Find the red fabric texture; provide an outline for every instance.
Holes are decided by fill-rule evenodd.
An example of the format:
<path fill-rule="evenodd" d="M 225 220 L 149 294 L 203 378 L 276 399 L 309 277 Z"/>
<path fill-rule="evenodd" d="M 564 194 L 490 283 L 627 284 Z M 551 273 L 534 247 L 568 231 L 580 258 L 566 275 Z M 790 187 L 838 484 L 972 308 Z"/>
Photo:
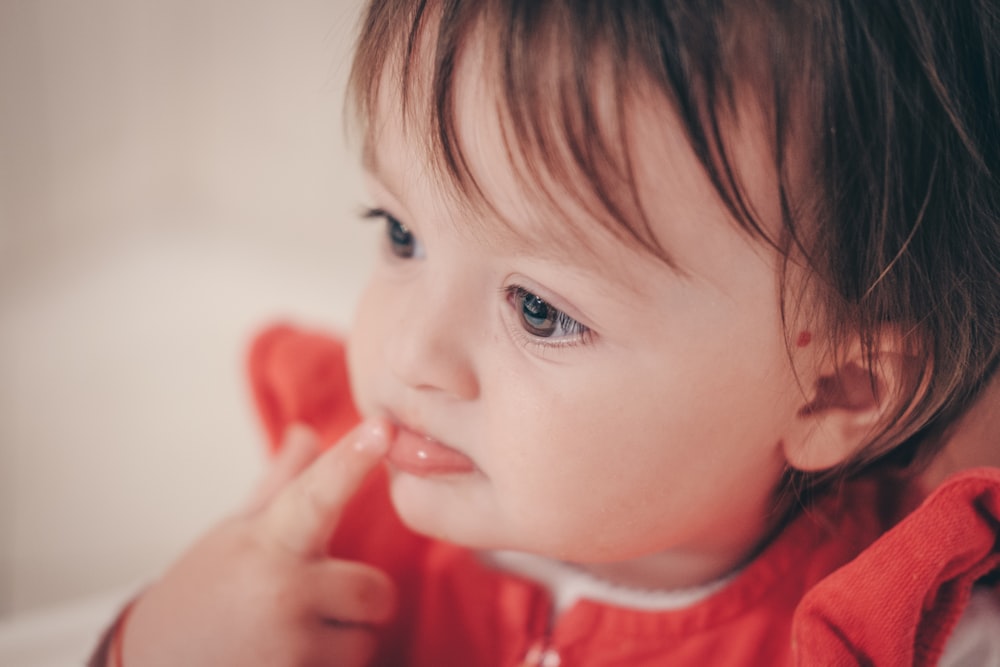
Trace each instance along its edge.
<path fill-rule="evenodd" d="M 1000 469 L 983 469 L 967 471 L 946 481 L 915 510 L 842 569 L 827 577 L 808 592 L 797 610 L 794 629 L 797 652 L 803 657 L 802 664 L 843 665 L 936 665 L 947 638 L 968 601 L 973 582 L 1000 566 Z"/>
<path fill-rule="evenodd" d="M 368 562 L 389 572 L 400 588 L 401 606 L 397 620 L 383 633 L 377 665 L 429 667 L 503 667 L 537 663 L 525 659 L 546 650 L 557 652 L 560 666 L 640 667 L 666 665 L 934 665 L 968 598 L 973 581 L 1000 566 L 1000 470 L 984 469 L 965 473 L 945 483 L 918 508 L 893 527 L 903 495 L 898 489 L 872 479 L 856 481 L 797 517 L 730 583 L 711 597 L 682 610 L 652 613 L 581 600 L 550 625 L 551 604 L 546 592 L 536 584 L 486 566 L 470 551 L 416 535 L 403 526 L 391 508 L 384 471 L 373 474 L 352 501 L 330 543 L 330 555 Z M 350 400 L 343 346 L 333 337 L 280 325 L 262 333 L 251 350 L 249 368 L 255 400 L 274 450 L 285 428 L 295 420 L 311 425 L 331 444 L 359 420 Z"/>

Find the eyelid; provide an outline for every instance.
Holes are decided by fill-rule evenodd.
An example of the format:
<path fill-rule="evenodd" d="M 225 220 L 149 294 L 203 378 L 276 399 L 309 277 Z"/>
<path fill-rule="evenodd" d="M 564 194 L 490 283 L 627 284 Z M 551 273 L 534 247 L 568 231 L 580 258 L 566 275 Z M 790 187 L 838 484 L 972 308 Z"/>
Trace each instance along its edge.
<path fill-rule="evenodd" d="M 563 318 L 570 320 L 574 326 L 581 330 L 572 335 L 558 338 L 546 338 L 533 335 L 524 329 L 520 323 L 512 324 L 508 327 L 512 336 L 521 344 L 539 351 L 548 351 L 563 348 L 576 347 L 591 344 L 596 334 L 592 328 L 551 301 L 546 297 L 543 290 L 536 290 L 517 283 L 508 283 L 500 291 L 505 303 L 514 313 L 513 317 L 518 317 L 516 312 L 517 306 L 509 301 L 513 298 L 529 294 L 538 297 L 558 313 L 558 321 L 564 325 Z"/>
<path fill-rule="evenodd" d="M 365 220 L 385 220 L 389 218 L 398 220 L 398 218 L 382 207 L 376 206 L 364 206 L 358 216 Z"/>
<path fill-rule="evenodd" d="M 367 207 L 361 211 L 360 216 L 364 221 L 374 220 L 386 223 L 388 230 L 388 225 L 393 224 L 403 228 L 411 237 L 414 243 L 414 252 L 410 255 L 402 256 L 392 251 L 392 240 L 385 241 L 387 250 L 394 258 L 402 260 L 421 259 L 425 256 L 425 251 L 422 243 L 419 237 L 411 227 L 386 209 L 381 207 Z"/>
<path fill-rule="evenodd" d="M 562 297 L 522 275 L 512 275 L 505 280 L 505 284 L 500 291 L 505 295 L 510 287 L 518 287 L 530 293 L 539 297 L 549 305 L 593 332 L 592 319 Z"/>
<path fill-rule="evenodd" d="M 387 206 L 383 204 L 373 204 L 371 205 L 362 205 L 358 215 L 363 220 L 394 220 L 412 231 L 414 227 L 410 224 L 403 221 L 411 219 L 404 211 L 404 215 L 399 215 L 395 212 L 396 206 Z"/>

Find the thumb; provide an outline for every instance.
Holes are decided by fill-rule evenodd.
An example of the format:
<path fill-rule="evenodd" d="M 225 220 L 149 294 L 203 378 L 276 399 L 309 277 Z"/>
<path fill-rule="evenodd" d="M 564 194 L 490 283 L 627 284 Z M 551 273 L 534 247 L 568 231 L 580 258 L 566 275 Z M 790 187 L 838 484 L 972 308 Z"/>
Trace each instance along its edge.
<path fill-rule="evenodd" d="M 339 521 L 343 508 L 360 486 L 367 474 L 380 462 L 388 447 L 390 429 L 383 421 L 365 421 L 320 455 L 296 478 L 279 491 L 261 515 L 262 527 L 266 538 L 302 556 L 311 557 L 323 555 L 326 543 Z"/>

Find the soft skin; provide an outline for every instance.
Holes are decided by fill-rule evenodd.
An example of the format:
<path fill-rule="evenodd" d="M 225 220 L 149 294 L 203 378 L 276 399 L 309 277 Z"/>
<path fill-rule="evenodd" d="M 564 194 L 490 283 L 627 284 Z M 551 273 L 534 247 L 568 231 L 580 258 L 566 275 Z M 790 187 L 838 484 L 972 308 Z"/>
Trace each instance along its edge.
<path fill-rule="evenodd" d="M 411 247 L 403 249 L 386 233 L 380 260 L 362 296 L 350 342 L 349 357 L 353 391 L 363 414 L 390 417 L 465 454 L 477 465 L 475 473 L 419 477 L 392 468 L 391 495 L 399 514 L 416 531 L 477 549 L 515 549 L 578 563 L 611 580 L 633 585 L 671 587 L 701 583 L 732 570 L 753 551 L 775 522 L 774 492 L 786 464 L 785 441 L 802 430 L 803 376 L 794 372 L 780 316 L 778 256 L 730 220 L 675 124 L 660 110 L 639 102 L 631 119 L 640 198 L 674 267 L 615 239 L 568 195 L 555 207 L 524 191 L 510 166 L 497 123 L 462 123 L 459 130 L 471 168 L 497 210 L 491 213 L 458 203 L 429 162 L 420 133 L 403 131 L 391 100 L 384 102 L 368 168 L 371 204 L 412 233 Z M 547 338 L 532 334 L 523 317 L 524 300 L 512 285 L 538 296 L 589 330 L 562 327 Z M 494 103 L 467 68 L 460 75 L 458 119 L 495 118 Z M 747 170 L 751 199 L 767 213 L 773 184 L 764 169 Z M 765 147 L 737 134 L 736 157 L 744 165 L 769 163 Z"/>
<path fill-rule="evenodd" d="M 331 558 L 325 552 L 330 533 L 336 528 L 345 505 L 385 453 L 392 429 L 382 422 L 363 423 L 322 454 L 316 434 L 304 426 L 291 425 L 275 460 L 245 508 L 212 528 L 138 597 L 126 617 L 112 626 L 121 654 L 103 644 L 87 665 L 161 667 L 217 667 L 221 665 L 264 665 L 280 667 L 326 664 L 335 655 L 339 667 L 362 667 L 369 664 L 376 647 L 375 628 L 391 619 L 395 612 L 396 587 L 384 573 L 366 564 Z"/>

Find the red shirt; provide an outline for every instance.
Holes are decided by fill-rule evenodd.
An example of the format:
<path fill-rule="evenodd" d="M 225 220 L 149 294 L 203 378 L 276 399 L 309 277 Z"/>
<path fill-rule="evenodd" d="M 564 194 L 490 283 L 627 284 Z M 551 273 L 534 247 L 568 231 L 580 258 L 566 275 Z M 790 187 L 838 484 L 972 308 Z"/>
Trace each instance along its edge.
<path fill-rule="evenodd" d="M 933 665 L 968 599 L 973 582 L 1000 566 L 1000 469 L 980 469 L 952 478 L 898 523 L 907 500 L 897 487 L 872 479 L 857 480 L 798 515 L 732 582 L 706 599 L 678 611 L 644 611 L 581 600 L 551 623 L 551 600 L 540 585 L 482 564 L 473 551 L 413 534 L 397 519 L 388 497 L 384 471 L 373 475 L 353 500 L 330 543 L 330 555 L 364 561 L 386 570 L 399 586 L 401 604 L 397 620 L 383 633 L 377 665 L 431 667 L 538 665 L 624 667 L 663 665 Z M 256 403 L 275 449 L 286 426 L 296 420 L 314 426 L 326 442 L 333 442 L 359 420 L 350 399 L 342 344 L 334 338 L 277 326 L 260 335 L 251 352 L 250 371 Z"/>

